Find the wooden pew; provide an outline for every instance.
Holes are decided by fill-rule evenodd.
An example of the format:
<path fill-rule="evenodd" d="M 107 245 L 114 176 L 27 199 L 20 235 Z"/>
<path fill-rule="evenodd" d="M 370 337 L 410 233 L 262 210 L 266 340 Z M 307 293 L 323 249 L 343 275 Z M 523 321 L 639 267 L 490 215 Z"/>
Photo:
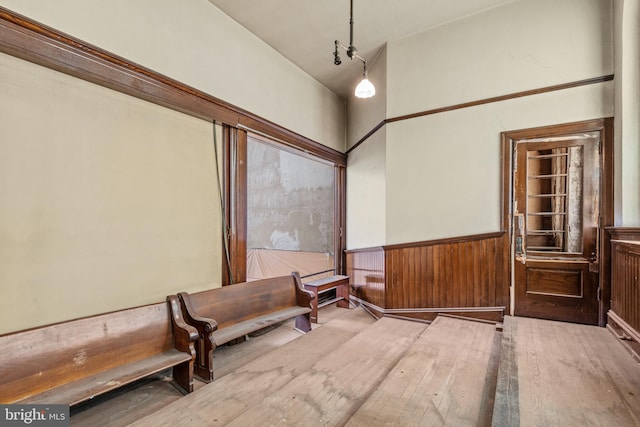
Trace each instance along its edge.
<path fill-rule="evenodd" d="M 312 302 L 315 297 L 314 293 L 304 290 L 298 273 L 293 271 L 292 275 L 241 283 L 191 294 L 184 292 L 178 294 L 182 304 L 183 314 L 187 322 L 198 330 L 199 336 L 195 362 L 194 374 L 207 383 L 214 379 L 213 366 L 213 351 L 219 346 L 276 323 L 295 317 L 295 328 L 304 334 L 311 330 L 310 315 Z"/>
<path fill-rule="evenodd" d="M 194 342 L 198 339 L 196 330 L 184 322 L 177 297 L 168 295 L 166 302 L 122 310 L 7 334 L 0 336 L 0 403 L 43 404 L 78 404 L 137 380 L 173 367 L 174 385 L 185 394 L 193 391 L 193 363 L 195 356 Z"/>

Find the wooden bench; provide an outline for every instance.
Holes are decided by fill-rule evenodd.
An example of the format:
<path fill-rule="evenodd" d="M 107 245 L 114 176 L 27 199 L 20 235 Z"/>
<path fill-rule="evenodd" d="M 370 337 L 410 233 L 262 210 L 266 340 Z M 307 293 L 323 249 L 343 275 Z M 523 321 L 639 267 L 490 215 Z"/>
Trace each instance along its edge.
<path fill-rule="evenodd" d="M 198 330 L 199 336 L 194 373 L 205 382 L 214 380 L 213 367 L 213 351 L 219 346 L 276 323 L 295 317 L 295 328 L 304 334 L 311 330 L 310 316 L 312 299 L 316 298 L 312 293 L 304 290 L 298 273 L 294 271 L 292 275 L 241 283 L 191 294 L 184 292 L 178 294 L 182 304 L 184 319 Z"/>
<path fill-rule="evenodd" d="M 316 297 L 312 304 L 311 322 L 317 323 L 318 309 L 324 306 L 337 302 L 337 307 L 345 308 L 349 309 L 349 276 L 338 275 L 318 279 L 304 283 L 304 288 L 314 293 Z M 320 303 L 318 296 L 333 289 L 336 289 L 336 297 Z"/>
<path fill-rule="evenodd" d="M 173 367 L 174 385 L 184 393 L 192 392 L 193 388 L 193 364 L 195 356 L 194 342 L 198 339 L 196 330 L 184 322 L 176 295 L 167 297 L 166 302 L 122 310 L 8 334 L 0 336 L 0 403 L 43 404 L 78 404 L 137 380 Z"/>

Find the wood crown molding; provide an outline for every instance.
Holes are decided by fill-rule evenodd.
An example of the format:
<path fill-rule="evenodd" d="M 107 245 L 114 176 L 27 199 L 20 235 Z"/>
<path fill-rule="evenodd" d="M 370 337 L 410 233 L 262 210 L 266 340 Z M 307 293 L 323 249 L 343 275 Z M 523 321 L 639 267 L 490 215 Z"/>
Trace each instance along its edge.
<path fill-rule="evenodd" d="M 381 246 L 378 246 L 374 247 L 360 248 L 345 250 L 345 254 L 357 253 L 374 252 L 383 251 L 385 247 Z"/>
<path fill-rule="evenodd" d="M 612 74 L 603 76 L 539 88 L 502 95 L 443 107 L 437 108 L 415 113 L 384 119 L 355 144 L 346 151 L 347 155 L 368 139 L 386 124 L 435 114 L 473 107 L 486 104 L 500 102 L 517 98 L 540 94 L 588 85 L 601 83 L 613 80 L 615 75 Z"/>
<path fill-rule="evenodd" d="M 473 235 L 461 236 L 425 241 L 388 245 L 383 246 L 385 251 L 391 250 L 439 245 L 445 244 L 460 243 L 489 239 L 499 238 L 505 235 L 505 231 L 497 231 L 499 232 L 486 233 Z"/>
<path fill-rule="evenodd" d="M 460 243 L 495 238 L 499 238 L 505 235 L 505 231 L 499 231 L 497 232 L 485 233 L 481 234 L 461 236 L 423 241 L 388 245 L 365 248 L 350 249 L 345 251 L 346 254 L 353 253 L 368 252 L 385 251 L 399 249 L 411 248 L 456 243 Z"/>
<path fill-rule="evenodd" d="M 612 240 L 621 240 L 640 241 L 640 227 L 605 227 L 606 231 L 610 234 Z"/>
<path fill-rule="evenodd" d="M 180 82 L 87 43 L 4 8 L 0 6 L 0 52 L 121 92 L 204 120 L 226 124 L 233 127 L 242 126 L 271 136 L 299 149 L 334 163 L 338 166 L 346 166 L 346 154 L 325 146 L 265 119 Z"/>

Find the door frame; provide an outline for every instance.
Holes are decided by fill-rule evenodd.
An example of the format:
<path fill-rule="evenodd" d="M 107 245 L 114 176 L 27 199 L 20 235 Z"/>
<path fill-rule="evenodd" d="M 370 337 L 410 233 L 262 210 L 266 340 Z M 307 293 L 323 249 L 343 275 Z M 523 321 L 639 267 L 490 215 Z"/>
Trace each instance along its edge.
<path fill-rule="evenodd" d="M 598 284 L 599 288 L 598 315 L 598 326 L 605 326 L 607 321 L 606 314 L 610 307 L 610 273 L 611 269 L 610 254 L 610 237 L 606 231 L 606 227 L 613 226 L 614 222 L 614 121 L 612 117 L 605 118 L 501 132 L 501 157 L 502 169 L 501 180 L 502 228 L 508 241 L 509 255 L 505 260 L 510 280 L 510 314 L 514 315 L 515 305 L 514 270 L 512 265 L 515 261 L 512 222 L 513 208 L 512 204 L 513 188 L 513 141 L 525 138 L 539 138 L 557 136 L 574 133 L 599 131 L 601 141 L 601 172 L 600 193 L 599 250 L 600 260 Z"/>

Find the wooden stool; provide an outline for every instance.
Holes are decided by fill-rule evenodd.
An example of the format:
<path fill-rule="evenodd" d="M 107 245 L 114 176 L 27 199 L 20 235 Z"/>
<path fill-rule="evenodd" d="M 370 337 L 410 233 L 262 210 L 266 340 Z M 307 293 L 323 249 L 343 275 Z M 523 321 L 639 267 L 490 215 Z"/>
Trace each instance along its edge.
<path fill-rule="evenodd" d="M 318 308 L 327 305 L 337 302 L 337 306 L 343 308 L 349 308 L 349 276 L 339 275 L 323 278 L 311 281 L 303 284 L 305 289 L 312 292 L 316 295 L 316 298 L 312 300 L 312 309 L 310 317 L 312 323 L 317 323 Z M 325 301 L 319 305 L 319 295 L 332 289 L 336 289 L 336 298 Z"/>

